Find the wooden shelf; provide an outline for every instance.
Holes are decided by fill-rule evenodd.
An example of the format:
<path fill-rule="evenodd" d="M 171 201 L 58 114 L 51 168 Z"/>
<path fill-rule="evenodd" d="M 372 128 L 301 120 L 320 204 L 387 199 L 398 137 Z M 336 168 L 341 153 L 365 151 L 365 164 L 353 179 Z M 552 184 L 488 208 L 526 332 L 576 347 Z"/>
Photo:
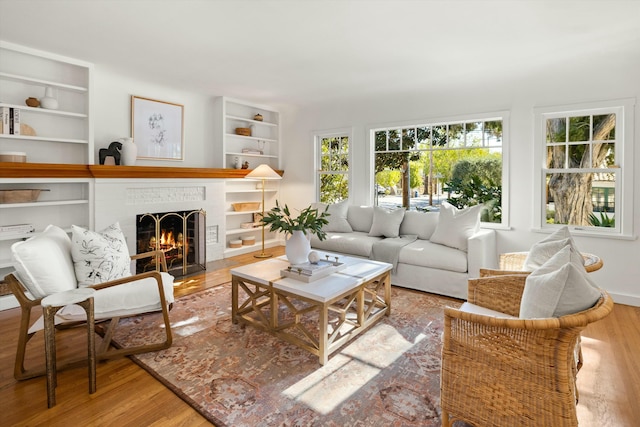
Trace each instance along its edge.
<path fill-rule="evenodd" d="M 195 179 L 201 178 L 212 179 L 242 178 L 252 170 L 250 169 L 195 168 L 184 167 L 140 166 L 85 165 L 77 164 L 22 163 L 21 163 L 0 162 L 0 178 L 125 178 L 151 179 L 156 178 Z M 285 171 L 276 171 L 282 176 Z"/>

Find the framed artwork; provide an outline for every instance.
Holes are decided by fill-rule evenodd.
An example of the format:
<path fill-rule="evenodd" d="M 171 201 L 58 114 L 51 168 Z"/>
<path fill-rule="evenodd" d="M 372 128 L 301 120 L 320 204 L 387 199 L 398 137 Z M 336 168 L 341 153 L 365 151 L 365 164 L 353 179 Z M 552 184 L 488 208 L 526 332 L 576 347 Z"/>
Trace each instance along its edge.
<path fill-rule="evenodd" d="M 137 147 L 137 159 L 153 159 L 182 161 L 184 150 L 184 105 L 172 103 L 136 96 L 131 96 L 131 135 Z"/>

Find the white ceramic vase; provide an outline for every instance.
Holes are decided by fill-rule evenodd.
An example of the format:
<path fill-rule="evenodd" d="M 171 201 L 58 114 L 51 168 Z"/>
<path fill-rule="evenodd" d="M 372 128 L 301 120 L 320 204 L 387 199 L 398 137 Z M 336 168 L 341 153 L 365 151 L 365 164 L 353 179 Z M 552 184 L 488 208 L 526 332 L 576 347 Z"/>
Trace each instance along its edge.
<path fill-rule="evenodd" d="M 54 96 L 54 92 L 52 86 L 47 86 L 45 89 L 45 96 L 40 99 L 40 107 L 46 109 L 51 109 L 53 110 L 58 109 L 58 101 Z"/>
<path fill-rule="evenodd" d="M 308 236 L 303 231 L 295 230 L 289 237 L 286 242 L 285 249 L 285 253 L 290 264 L 299 264 L 307 262 L 309 252 L 311 251 L 310 240 Z"/>
<path fill-rule="evenodd" d="M 133 138 L 123 138 L 119 140 L 122 144 L 121 157 L 121 164 L 127 166 L 131 166 L 135 165 L 137 157 L 137 147 L 133 141 Z"/>

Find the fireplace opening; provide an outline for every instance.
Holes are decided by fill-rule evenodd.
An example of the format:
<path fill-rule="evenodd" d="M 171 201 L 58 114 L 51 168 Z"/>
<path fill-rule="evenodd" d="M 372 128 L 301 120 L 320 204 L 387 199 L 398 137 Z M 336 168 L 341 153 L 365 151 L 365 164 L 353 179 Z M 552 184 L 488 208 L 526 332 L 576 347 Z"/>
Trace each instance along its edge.
<path fill-rule="evenodd" d="M 168 272 L 175 277 L 180 277 L 206 270 L 205 212 L 201 210 L 184 211 L 157 213 L 147 213 L 136 216 L 136 230 L 137 254 L 156 250 L 160 250 L 164 253 L 167 264 Z M 136 261 L 136 274 L 154 270 L 158 261 L 154 257 Z"/>

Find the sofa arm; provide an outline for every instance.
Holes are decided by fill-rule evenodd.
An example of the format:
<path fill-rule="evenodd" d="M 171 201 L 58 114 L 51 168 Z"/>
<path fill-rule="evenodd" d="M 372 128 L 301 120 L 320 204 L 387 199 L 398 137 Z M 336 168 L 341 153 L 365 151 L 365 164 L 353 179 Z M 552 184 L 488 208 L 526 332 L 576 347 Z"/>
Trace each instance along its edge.
<path fill-rule="evenodd" d="M 468 276 L 471 278 L 479 277 L 480 268 L 498 268 L 498 260 L 496 238 L 496 232 L 492 229 L 482 229 L 468 239 L 467 261 L 468 269 Z"/>

